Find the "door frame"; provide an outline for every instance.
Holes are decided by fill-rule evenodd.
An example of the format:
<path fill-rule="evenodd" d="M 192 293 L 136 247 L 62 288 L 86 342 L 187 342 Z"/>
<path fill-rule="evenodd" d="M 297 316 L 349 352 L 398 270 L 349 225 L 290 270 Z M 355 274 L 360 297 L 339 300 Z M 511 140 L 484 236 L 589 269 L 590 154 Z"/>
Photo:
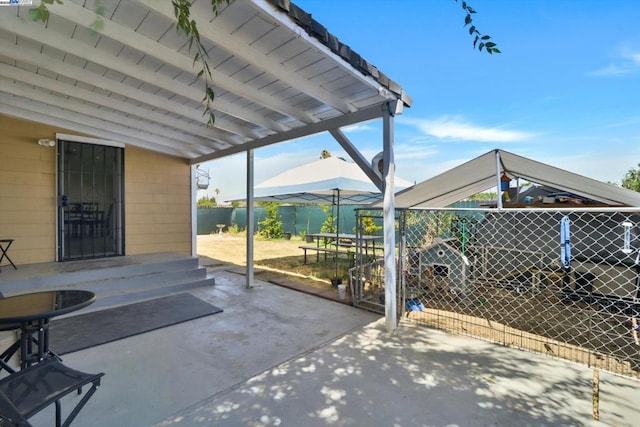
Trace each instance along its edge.
<path fill-rule="evenodd" d="M 125 184 L 124 171 L 125 162 L 124 155 L 125 144 L 114 141 L 81 136 L 61 133 L 56 133 L 56 144 L 59 146 L 60 141 L 73 142 L 88 144 L 108 146 L 123 149 L 122 169 L 122 176 L 120 200 L 121 209 L 114 209 L 114 213 L 117 217 L 116 223 L 121 225 L 121 227 L 116 227 L 117 231 L 120 235 L 119 241 L 118 256 L 125 255 L 124 238 L 124 188 Z M 60 178 L 59 174 L 60 168 L 60 156 L 56 153 L 55 170 L 55 192 L 56 196 L 55 201 L 55 225 L 56 252 L 55 256 L 56 262 L 66 261 L 62 258 L 63 253 L 63 242 L 64 236 L 61 235 L 60 205 Z"/>

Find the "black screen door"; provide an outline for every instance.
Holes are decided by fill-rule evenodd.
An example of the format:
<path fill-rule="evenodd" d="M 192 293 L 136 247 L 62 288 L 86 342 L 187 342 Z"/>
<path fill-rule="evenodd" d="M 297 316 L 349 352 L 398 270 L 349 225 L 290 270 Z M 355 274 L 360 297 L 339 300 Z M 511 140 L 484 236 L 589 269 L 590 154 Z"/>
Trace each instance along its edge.
<path fill-rule="evenodd" d="M 68 141 L 59 141 L 58 148 L 58 257 L 61 261 L 124 255 L 123 234 L 123 179 L 124 152 L 123 148 L 110 146 Z"/>

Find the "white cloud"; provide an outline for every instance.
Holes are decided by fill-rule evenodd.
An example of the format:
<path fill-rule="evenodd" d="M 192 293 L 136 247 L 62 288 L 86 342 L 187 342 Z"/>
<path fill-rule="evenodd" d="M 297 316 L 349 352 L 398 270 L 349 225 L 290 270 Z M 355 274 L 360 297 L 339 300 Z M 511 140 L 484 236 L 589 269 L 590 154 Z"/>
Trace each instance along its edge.
<path fill-rule="evenodd" d="M 396 160 L 400 159 L 419 160 L 432 157 L 439 152 L 435 146 L 426 146 L 422 144 L 413 142 L 408 144 L 397 144 L 394 152 Z"/>
<path fill-rule="evenodd" d="M 640 67 L 640 52 L 627 52 L 627 53 L 623 55 L 625 57 L 634 64 L 637 66 L 635 67 Z"/>
<path fill-rule="evenodd" d="M 602 77 L 615 76 L 637 72 L 640 72 L 640 52 L 626 47 L 623 47 L 618 50 L 615 61 L 607 66 L 589 73 L 590 76 Z"/>
<path fill-rule="evenodd" d="M 351 133 L 369 131 L 375 130 L 375 127 L 374 127 L 370 125 L 364 124 L 360 123 L 362 124 L 357 124 L 345 127 L 341 130 L 345 133 Z"/>
<path fill-rule="evenodd" d="M 409 119 L 403 120 L 403 123 L 413 125 L 426 134 L 441 139 L 452 139 L 485 142 L 515 142 L 527 140 L 536 135 L 527 132 L 503 129 L 498 127 L 484 127 L 465 122 L 458 118 L 451 118 L 448 116 L 443 116 L 434 120 L 424 119 Z"/>
<path fill-rule="evenodd" d="M 625 74 L 632 72 L 632 69 L 627 66 L 621 65 L 611 64 L 607 66 L 607 67 L 590 72 L 589 75 L 599 77 L 615 76 Z"/>

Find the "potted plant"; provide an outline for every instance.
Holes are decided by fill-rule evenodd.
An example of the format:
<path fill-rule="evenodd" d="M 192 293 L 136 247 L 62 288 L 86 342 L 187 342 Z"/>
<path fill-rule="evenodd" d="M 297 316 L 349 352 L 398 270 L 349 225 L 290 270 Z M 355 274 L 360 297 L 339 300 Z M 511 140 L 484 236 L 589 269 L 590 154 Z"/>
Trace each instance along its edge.
<path fill-rule="evenodd" d="M 336 275 L 330 278 L 330 279 L 332 286 L 336 287 L 340 285 L 348 285 L 349 281 L 348 274 L 343 271 L 336 271 Z"/>

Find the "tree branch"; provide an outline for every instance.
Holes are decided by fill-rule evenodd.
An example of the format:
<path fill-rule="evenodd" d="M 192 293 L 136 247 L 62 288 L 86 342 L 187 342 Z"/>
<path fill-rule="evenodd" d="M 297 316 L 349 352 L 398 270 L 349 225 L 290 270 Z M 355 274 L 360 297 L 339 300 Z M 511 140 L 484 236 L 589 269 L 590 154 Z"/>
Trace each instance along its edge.
<path fill-rule="evenodd" d="M 496 43 L 489 41 L 492 38 L 488 35 L 483 35 L 478 31 L 476 26 L 473 24 L 473 20 L 472 15 L 476 13 L 476 12 L 466 1 L 462 1 L 461 5 L 466 14 L 464 24 L 465 27 L 469 26 L 469 35 L 475 36 L 473 43 L 474 49 L 477 48 L 480 52 L 484 49 L 487 53 L 491 54 L 496 53 L 502 53 L 497 47 Z M 456 2 L 459 0 L 455 0 Z"/>

